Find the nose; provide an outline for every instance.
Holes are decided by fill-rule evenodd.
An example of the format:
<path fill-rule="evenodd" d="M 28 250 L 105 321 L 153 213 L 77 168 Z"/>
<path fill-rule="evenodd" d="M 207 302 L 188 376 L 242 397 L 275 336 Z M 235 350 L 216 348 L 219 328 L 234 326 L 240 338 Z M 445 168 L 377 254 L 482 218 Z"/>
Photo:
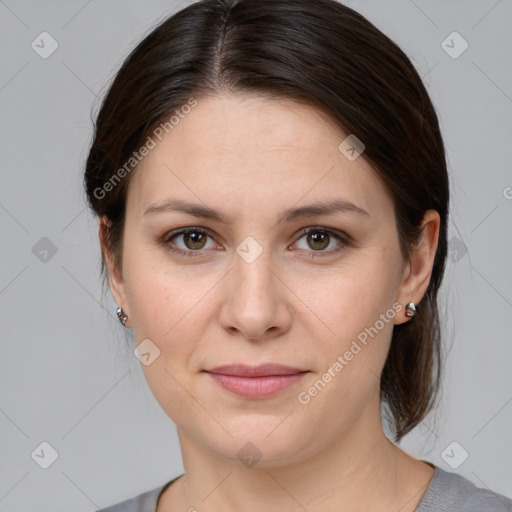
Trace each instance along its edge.
<path fill-rule="evenodd" d="M 272 263 L 268 251 L 264 250 L 255 261 L 248 262 L 236 254 L 233 267 L 224 280 L 224 298 L 220 313 L 220 325 L 231 334 L 254 340 L 261 340 L 276 337 L 285 333 L 290 329 L 292 321 L 292 306 L 289 299 L 294 295 L 285 284 L 277 266 Z"/>

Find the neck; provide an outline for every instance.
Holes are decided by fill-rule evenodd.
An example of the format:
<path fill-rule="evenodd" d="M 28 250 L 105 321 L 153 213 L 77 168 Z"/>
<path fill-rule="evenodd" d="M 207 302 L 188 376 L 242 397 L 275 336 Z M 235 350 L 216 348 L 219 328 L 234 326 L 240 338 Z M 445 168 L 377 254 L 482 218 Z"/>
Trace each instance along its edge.
<path fill-rule="evenodd" d="M 175 483 L 182 482 L 175 489 L 174 503 L 179 502 L 181 510 L 199 510 L 206 512 L 221 510 L 255 512 L 271 508 L 286 512 L 295 512 L 301 508 L 313 512 L 338 509 L 342 503 L 344 512 L 367 510 L 413 512 L 427 487 L 433 474 L 431 467 L 411 457 L 396 446 L 386 437 L 382 429 L 380 412 L 372 419 L 362 414 L 360 419 L 333 441 L 311 456 L 303 457 L 297 456 L 294 461 L 287 464 L 258 463 L 252 467 L 246 467 L 238 461 L 220 455 L 178 429 L 185 470 L 185 475 Z M 157 511 L 175 510 L 169 506 L 171 500 L 163 500 Z"/>

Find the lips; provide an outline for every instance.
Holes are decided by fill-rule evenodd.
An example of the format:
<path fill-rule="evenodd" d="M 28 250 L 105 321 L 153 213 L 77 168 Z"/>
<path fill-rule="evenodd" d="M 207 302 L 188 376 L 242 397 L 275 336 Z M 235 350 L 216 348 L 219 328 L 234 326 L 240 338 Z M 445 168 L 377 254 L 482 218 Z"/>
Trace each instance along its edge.
<path fill-rule="evenodd" d="M 212 379 L 224 389 L 230 392 L 245 398 L 255 399 L 266 398 L 274 395 L 290 387 L 299 382 L 308 371 L 283 365 L 275 364 L 267 364 L 256 366 L 249 366 L 241 364 L 219 366 L 205 371 Z"/>
<path fill-rule="evenodd" d="M 251 377 L 274 376 L 299 374 L 304 372 L 306 370 L 291 367 L 279 364 L 274 364 L 270 363 L 257 366 L 250 366 L 242 364 L 224 365 L 216 367 L 207 371 L 210 373 L 246 377 Z"/>

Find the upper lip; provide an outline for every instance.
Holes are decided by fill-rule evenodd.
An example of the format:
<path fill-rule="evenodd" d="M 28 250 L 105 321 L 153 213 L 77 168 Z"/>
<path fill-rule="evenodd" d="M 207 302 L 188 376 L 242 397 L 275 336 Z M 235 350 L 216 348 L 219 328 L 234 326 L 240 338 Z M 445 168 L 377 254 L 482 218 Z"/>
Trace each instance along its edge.
<path fill-rule="evenodd" d="M 248 377 L 269 376 L 284 375 L 288 375 L 302 373 L 307 370 L 300 369 L 278 364 L 269 363 L 256 366 L 252 366 L 241 364 L 222 365 L 211 369 L 205 370 L 210 373 Z"/>

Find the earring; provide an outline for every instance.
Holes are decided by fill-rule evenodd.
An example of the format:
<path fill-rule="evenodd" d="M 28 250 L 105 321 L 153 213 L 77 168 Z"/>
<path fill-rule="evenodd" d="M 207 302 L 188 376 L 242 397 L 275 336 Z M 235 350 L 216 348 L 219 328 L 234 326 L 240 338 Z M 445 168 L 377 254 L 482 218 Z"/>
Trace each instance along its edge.
<path fill-rule="evenodd" d="M 413 317 L 415 316 L 417 312 L 416 305 L 412 302 L 410 302 L 406 307 L 406 316 L 409 317 Z"/>
<path fill-rule="evenodd" d="M 125 326 L 128 317 L 124 312 L 122 308 L 123 307 L 118 307 L 116 311 L 118 317 L 123 326 Z"/>

